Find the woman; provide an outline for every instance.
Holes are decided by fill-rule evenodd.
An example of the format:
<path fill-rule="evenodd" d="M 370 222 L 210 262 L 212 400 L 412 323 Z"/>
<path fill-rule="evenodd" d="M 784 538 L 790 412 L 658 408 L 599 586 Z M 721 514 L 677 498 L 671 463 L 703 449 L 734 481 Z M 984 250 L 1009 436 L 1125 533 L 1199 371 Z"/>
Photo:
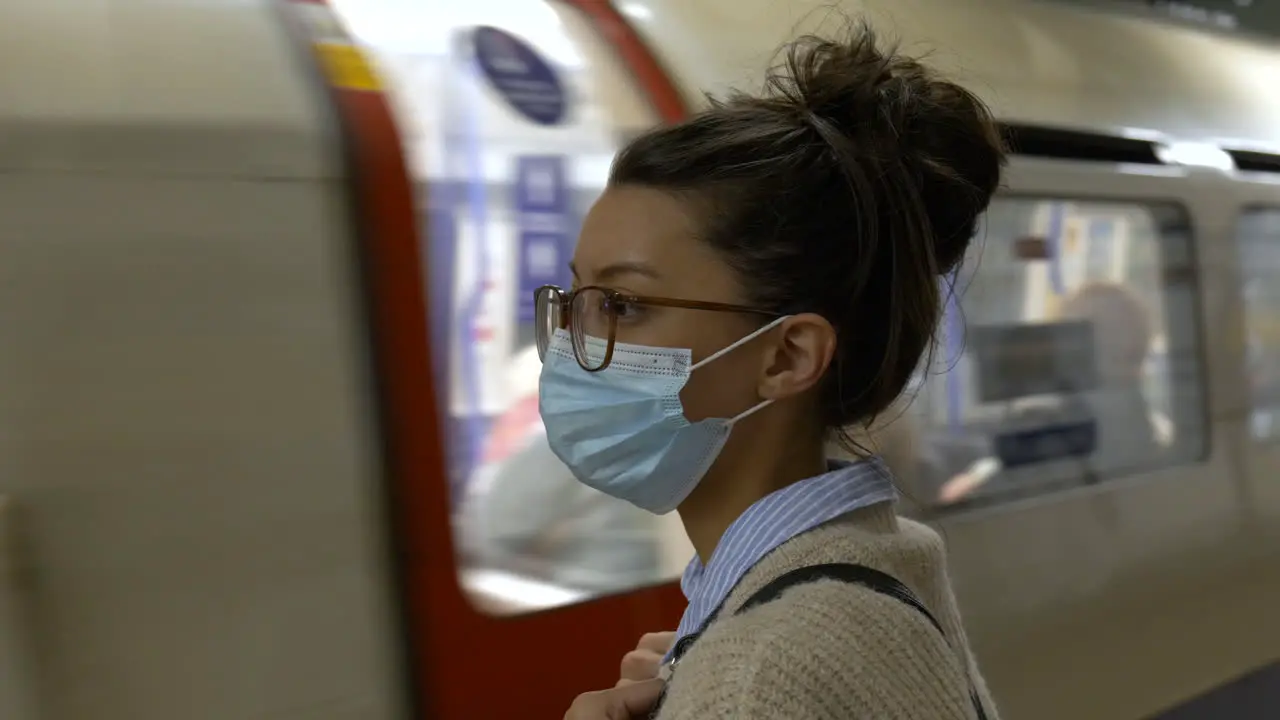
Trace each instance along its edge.
<path fill-rule="evenodd" d="M 544 358 L 539 404 L 551 447 L 581 482 L 658 514 L 677 509 L 697 553 L 681 581 L 690 602 L 661 678 L 580 696 L 566 717 L 582 720 L 655 716 L 663 720 L 811 718 L 995 718 L 995 712 L 969 650 L 946 571 L 943 545 L 934 531 L 894 515 L 894 484 L 881 460 L 865 452 L 857 462 L 829 462 L 823 448 L 830 432 L 854 425 L 868 426 L 901 395 L 929 344 L 941 314 L 942 277 L 959 265 L 1000 178 L 1003 155 L 999 133 L 986 107 L 967 90 L 938 78 L 915 60 L 879 50 L 871 31 L 861 27 L 839 42 L 807 37 L 789 47 L 785 70 L 770 73 L 763 96 L 736 94 L 680 124 L 658 128 L 628 144 L 614 162 L 608 187 L 587 216 L 573 262 L 574 291 L 539 290 Z"/>

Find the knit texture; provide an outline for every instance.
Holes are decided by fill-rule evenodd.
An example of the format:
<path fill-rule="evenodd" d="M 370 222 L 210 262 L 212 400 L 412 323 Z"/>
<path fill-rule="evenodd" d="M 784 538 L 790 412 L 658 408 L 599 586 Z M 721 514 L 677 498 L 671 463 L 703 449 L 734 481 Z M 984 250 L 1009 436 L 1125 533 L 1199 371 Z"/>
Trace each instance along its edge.
<path fill-rule="evenodd" d="M 970 696 L 971 683 L 991 720 L 999 718 L 972 657 L 948 579 L 943 544 L 938 535 L 926 526 L 894 516 L 892 503 L 881 503 L 849 514 L 785 542 L 749 571 L 729 596 L 722 613 L 681 660 L 671 678 L 658 720 L 782 720 L 972 720 L 976 717 Z M 793 569 L 824 563 L 861 564 L 892 575 L 912 590 L 945 629 L 945 638 L 918 611 L 897 600 L 859 586 L 832 581 L 820 581 L 791 588 L 774 601 L 734 617 L 733 613 L 758 589 Z"/>

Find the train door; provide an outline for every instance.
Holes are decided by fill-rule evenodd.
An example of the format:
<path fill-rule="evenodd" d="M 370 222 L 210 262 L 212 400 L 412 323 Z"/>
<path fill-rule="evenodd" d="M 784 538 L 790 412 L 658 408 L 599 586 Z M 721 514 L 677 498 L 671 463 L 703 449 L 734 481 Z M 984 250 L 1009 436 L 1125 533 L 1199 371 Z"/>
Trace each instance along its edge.
<path fill-rule="evenodd" d="M 1243 452 L 1249 483 L 1249 499 L 1252 516 L 1260 533 L 1258 549 L 1273 547 L 1280 534 L 1280 484 L 1275 481 L 1275 469 L 1280 462 L 1280 282 L 1280 187 L 1275 183 L 1276 174 L 1255 173 L 1245 177 L 1253 182 L 1241 183 L 1243 204 L 1232 224 L 1237 254 L 1242 321 L 1236 325 L 1242 329 L 1236 334 L 1243 356 L 1239 359 L 1244 372 L 1243 395 L 1238 407 L 1246 418 L 1243 436 Z M 1280 167 L 1272 159 L 1270 169 Z M 1251 154 L 1258 158 L 1275 157 Z"/>
<path fill-rule="evenodd" d="M 1233 458 L 1239 488 L 1244 541 L 1235 550 L 1222 546 L 1219 564 L 1228 556 L 1240 570 L 1220 585 L 1232 588 L 1228 608 L 1220 596 L 1212 598 L 1215 613 L 1240 618 L 1236 623 L 1218 621 L 1196 628 L 1201 635 L 1180 638 L 1183 646 L 1197 645 L 1197 662 L 1215 671 L 1183 686 L 1203 691 L 1160 714 L 1156 720 L 1185 720 L 1226 717 L 1265 717 L 1275 707 L 1280 689 L 1280 668 L 1275 649 L 1280 646 L 1280 632 L 1273 626 L 1259 626 L 1249 620 L 1270 613 L 1278 590 L 1274 573 L 1280 529 L 1280 485 L 1275 482 L 1275 469 L 1280 460 L 1280 402 L 1276 384 L 1280 373 L 1280 336 L 1277 332 L 1280 304 L 1275 281 L 1280 277 L 1280 187 L 1276 182 L 1280 157 L 1268 153 L 1231 151 L 1237 171 L 1218 191 L 1204 196 L 1213 212 L 1208 220 L 1226 242 L 1212 244 L 1208 251 L 1217 261 L 1203 263 L 1220 280 L 1207 288 L 1216 301 L 1205 316 L 1221 333 L 1214 370 L 1218 394 L 1215 438 Z"/>
<path fill-rule="evenodd" d="M 611 3 L 478 0 L 464 4 L 352 0 L 330 3 L 357 40 L 375 57 L 390 98 L 413 180 L 421 246 L 420 289 L 425 318 L 408 311 L 387 321 L 376 341 L 382 355 L 403 359 L 429 347 L 421 367 L 395 360 L 381 365 L 392 441 L 412 443 L 415 434 L 439 433 L 440 457 L 393 445 L 393 468 L 416 685 L 424 713 L 431 717 L 552 717 L 586 686 L 612 684 L 620 656 L 643 632 L 675 626 L 684 603 L 670 581 L 692 553 L 680 527 L 580 486 L 550 451 L 538 416 L 533 294 L 539 285 L 571 285 L 568 268 L 582 216 L 605 185 L 611 160 L 623 142 L 657 123 L 682 116 L 684 104 L 658 65 Z M 431 373 L 434 407 L 412 377 Z"/>
<path fill-rule="evenodd" d="M 318 4 L 299 0 L 283 8 L 269 2 L 0 4 L 0 84 L 5 85 L 0 160 L 0 424 L 0 715 L 4 720 L 302 718 L 394 718 L 401 714 L 390 574 L 384 550 L 375 441 L 347 201 L 351 166 L 340 154 L 340 119 L 375 117 L 377 96 L 341 39 L 312 12 Z M 314 46 L 324 58 L 344 61 L 340 92 L 327 99 L 307 49 L 286 30 L 299 17 L 316 20 Z M 384 168 L 400 164 L 400 151 L 385 123 L 347 148 Z M 396 221 L 394 182 L 378 197 L 376 232 Z"/>

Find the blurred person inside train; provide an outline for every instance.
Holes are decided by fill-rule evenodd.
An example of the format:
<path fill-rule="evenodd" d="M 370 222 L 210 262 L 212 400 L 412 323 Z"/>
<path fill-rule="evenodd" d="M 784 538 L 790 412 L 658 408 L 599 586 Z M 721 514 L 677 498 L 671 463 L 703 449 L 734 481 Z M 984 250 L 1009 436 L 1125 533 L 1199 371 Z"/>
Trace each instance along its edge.
<path fill-rule="evenodd" d="M 467 565 L 507 570 L 569 588 L 604 594 L 657 582 L 662 579 L 661 544 L 653 515 L 625 501 L 602 493 L 579 482 L 551 450 L 537 409 L 538 377 L 541 367 L 536 347 L 532 345 L 512 356 L 509 383 L 515 397 L 510 409 L 499 418 L 489 436 L 481 466 L 467 491 L 457 523 L 459 547 Z"/>
<path fill-rule="evenodd" d="M 630 142 L 614 161 L 608 186 L 586 218 L 573 261 L 575 288 L 538 290 L 543 362 L 539 404 L 551 448 L 582 482 L 658 515 L 677 509 L 696 552 L 681 581 L 689 603 L 659 676 L 579 696 L 566 716 L 578 720 L 654 716 L 663 720 L 927 717 L 945 720 L 995 717 L 995 710 L 968 645 L 946 570 L 944 546 L 936 532 L 896 515 L 894 480 L 882 460 L 862 449 L 853 463 L 827 459 L 828 434 L 853 425 L 870 427 L 903 393 L 931 342 L 942 313 L 940 279 L 960 264 L 1002 174 L 1003 144 L 991 114 L 977 97 L 910 58 L 880 47 L 870 29 L 857 24 L 833 41 L 807 36 L 787 46 L 785 64 L 769 73 L 762 94 L 733 94 L 683 122 L 655 129 Z"/>
<path fill-rule="evenodd" d="M 1083 321 L 1090 326 L 1093 337 L 1096 384 L 1091 388 L 1050 397 L 1035 397 L 1015 402 L 1005 426 L 1053 426 L 1076 419 L 1086 419 L 1095 424 L 1094 447 L 1087 457 L 1082 458 L 1090 472 L 1101 473 L 1139 466 L 1155 459 L 1173 442 L 1174 425 L 1166 415 L 1152 408 L 1143 388 L 1144 371 L 1153 342 L 1152 319 L 1138 296 L 1127 288 L 1111 282 L 1086 283 L 1065 300 L 1059 313 L 1063 321 Z M 953 503 L 971 496 L 981 488 L 990 493 L 1001 489 L 1003 462 L 994 454 L 980 459 L 944 484 L 939 493 L 939 502 Z"/>

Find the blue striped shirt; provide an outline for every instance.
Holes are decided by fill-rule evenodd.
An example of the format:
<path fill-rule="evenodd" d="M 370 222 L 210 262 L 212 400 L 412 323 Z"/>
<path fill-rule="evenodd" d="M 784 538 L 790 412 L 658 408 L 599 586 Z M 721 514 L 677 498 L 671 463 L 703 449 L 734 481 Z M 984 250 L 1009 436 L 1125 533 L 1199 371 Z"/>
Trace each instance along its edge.
<path fill-rule="evenodd" d="M 682 575 L 681 586 L 689 604 L 677 629 L 677 639 L 697 631 L 749 570 L 770 552 L 787 541 L 828 521 L 857 509 L 896 498 L 897 494 L 888 469 L 877 456 L 857 462 L 831 461 L 830 472 L 803 480 L 774 492 L 753 504 L 733 522 L 722 536 L 705 568 L 696 555 Z"/>

